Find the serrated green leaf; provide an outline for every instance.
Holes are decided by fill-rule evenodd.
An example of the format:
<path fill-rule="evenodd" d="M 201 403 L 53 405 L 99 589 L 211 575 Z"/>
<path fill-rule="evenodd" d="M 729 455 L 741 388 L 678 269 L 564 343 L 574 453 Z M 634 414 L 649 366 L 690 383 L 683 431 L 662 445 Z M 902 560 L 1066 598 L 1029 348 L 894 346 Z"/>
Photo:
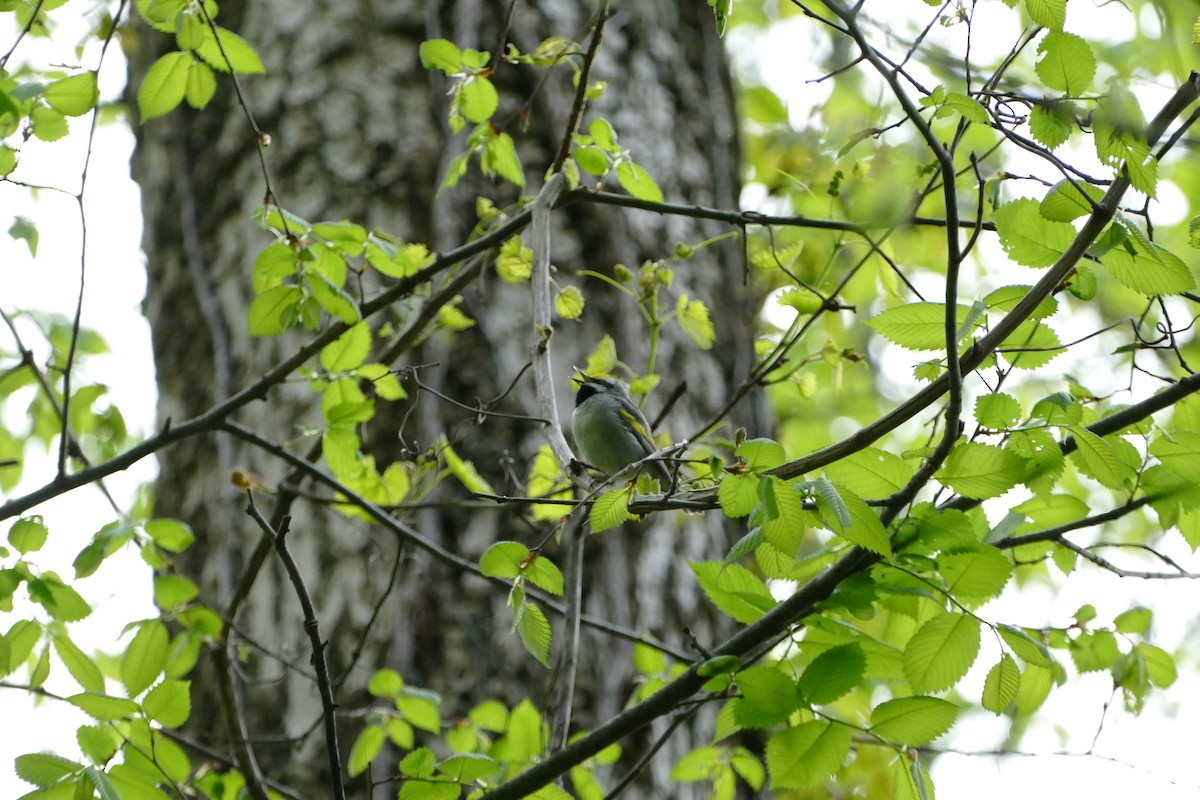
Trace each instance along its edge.
<path fill-rule="evenodd" d="M 897 743 L 912 746 L 921 746 L 934 740 L 950 729 L 957 717 L 958 709 L 954 704 L 939 698 L 919 696 L 894 699 L 882 703 L 873 710 L 871 716 L 871 730 L 872 734 Z"/>
<path fill-rule="evenodd" d="M 758 475 L 743 473 L 725 474 L 718 488 L 718 500 L 725 515 L 731 518 L 738 518 L 747 516 L 758 503 L 758 483 L 760 479 Z"/>
<path fill-rule="evenodd" d="M 944 613 L 926 622 L 910 640 L 904 650 L 903 662 L 905 674 L 914 691 L 920 693 L 941 691 L 950 688 L 964 676 L 974 661 L 980 647 L 980 628 L 978 620 L 966 614 Z"/>
<path fill-rule="evenodd" d="M 888 534 L 876 512 L 862 500 L 846 489 L 841 489 L 840 496 L 850 519 L 850 524 L 844 526 L 836 519 L 826 521 L 831 523 L 833 532 L 842 538 L 858 546 L 886 557 L 891 556 L 891 546 Z"/>
<path fill-rule="evenodd" d="M 1055 30 L 1047 34 L 1038 47 L 1039 59 L 1034 67 L 1045 86 L 1072 95 L 1079 95 L 1088 90 L 1096 72 L 1095 58 L 1087 42 L 1077 35 Z"/>
<path fill-rule="evenodd" d="M 458 99 L 464 117 L 472 123 L 483 123 L 489 120 L 498 109 L 499 97 L 497 90 L 490 80 L 481 76 L 472 76 L 464 81 L 459 90 Z"/>
<path fill-rule="evenodd" d="M 1021 481 L 1024 475 L 1024 461 L 1014 453 L 997 447 L 976 442 L 963 442 L 954 447 L 943 466 L 934 476 L 937 480 L 963 496 L 974 499 L 984 499 L 1000 496 Z"/>
<path fill-rule="evenodd" d="M 66 698 L 66 701 L 79 708 L 95 719 L 102 721 L 117 720 L 130 717 L 138 713 L 139 709 L 138 705 L 130 700 L 111 696 L 96 692 L 84 692 Z"/>
<path fill-rule="evenodd" d="M 241 74 L 260 74 L 265 71 L 261 58 L 250 44 L 237 34 L 224 28 L 216 26 L 216 39 L 210 36 L 205 38 L 204 42 L 195 51 L 208 65 L 221 72 L 233 72 Z"/>
<path fill-rule="evenodd" d="M 545 667 L 549 667 L 548 660 L 551 638 L 551 627 L 544 614 L 539 607 L 531 603 L 526 603 L 517 625 L 517 630 L 523 643 L 529 652 Z"/>
<path fill-rule="evenodd" d="M 441 38 L 424 41 L 419 46 L 419 56 L 423 68 L 439 70 L 449 75 L 462 69 L 462 56 L 458 46 L 447 40 Z"/>
<path fill-rule="evenodd" d="M 168 728 L 176 728 L 182 726 L 190 715 L 191 708 L 190 681 L 169 679 L 161 682 L 148 692 L 142 702 L 142 707 L 148 718 Z"/>
<path fill-rule="evenodd" d="M 744 727 L 767 728 L 783 722 L 799 705 L 795 680 L 781 672 L 777 665 L 759 665 L 742 670 L 737 676 L 737 686 L 742 695 L 738 720 Z"/>
<path fill-rule="evenodd" d="M 628 512 L 629 492 L 625 487 L 616 487 L 607 491 L 595 500 L 589 514 L 589 522 L 592 533 L 598 533 L 615 527 L 635 517 Z"/>
<path fill-rule="evenodd" d="M 165 626 L 159 620 L 151 620 L 141 626 L 126 650 L 121 660 L 120 678 L 130 696 L 134 698 L 150 687 L 164 670 L 168 657 L 169 635 Z"/>
<path fill-rule="evenodd" d="M 692 562 L 689 566 L 708 597 L 719 609 L 743 624 L 751 624 L 777 604 L 764 582 L 748 569 L 737 564 L 731 564 L 723 568 L 719 562 Z"/>
<path fill-rule="evenodd" d="M 860 497 L 868 499 L 882 499 L 890 496 L 904 487 L 914 474 L 914 470 L 905 460 L 890 452 L 876 448 L 867 448 L 827 466 L 824 472 L 831 482 L 844 487 Z"/>
<path fill-rule="evenodd" d="M 706 305 L 698 300 L 689 300 L 687 294 L 681 294 L 677 300 L 676 311 L 682 328 L 701 349 L 706 350 L 711 349 L 715 340 L 715 331 Z"/>
<path fill-rule="evenodd" d="M 782 730 L 771 737 L 767 744 L 766 753 L 771 789 L 799 789 L 815 785 L 833 775 L 842 765 L 849 753 L 851 742 L 850 729 L 840 724 L 821 721 L 812 721 Z"/>
<path fill-rule="evenodd" d="M 163 55 L 149 68 L 138 91 L 138 107 L 143 121 L 164 115 L 174 109 L 183 99 L 187 90 L 189 69 L 194 60 L 191 54 L 177 51 Z"/>
<path fill-rule="evenodd" d="M 100 670 L 92 659 L 85 654 L 66 634 L 62 633 L 53 636 L 52 640 L 55 651 L 71 675 L 84 691 L 95 692 L 102 692 L 104 688 L 104 678 Z"/>
<path fill-rule="evenodd" d="M 1042 216 L 1052 221 L 1069 222 L 1092 213 L 1093 207 L 1104 195 L 1097 187 L 1078 181 L 1071 181 L 1064 179 L 1053 186 L 1040 203 L 1039 210 Z"/>
<path fill-rule="evenodd" d="M 1019 401 L 1010 395 L 998 392 L 981 396 L 977 399 L 974 412 L 976 420 L 981 426 L 991 430 L 1004 430 L 1014 427 L 1019 423 L 1021 416 L 1021 407 Z"/>
<path fill-rule="evenodd" d="M 516 542 L 502 541 L 494 544 L 487 549 L 479 561 L 483 574 L 489 577 L 496 577 L 508 579 L 514 579 L 519 575 L 526 560 L 530 555 L 530 551 L 525 545 Z"/>
<path fill-rule="evenodd" d="M 87 113 L 95 107 L 99 97 L 96 73 L 89 71 L 52 82 L 45 89 L 43 97 L 51 107 L 67 116 L 79 116 Z"/>
<path fill-rule="evenodd" d="M 923 351 L 944 349 L 946 345 L 945 304 L 920 302 L 895 307 L 884 311 L 867 321 L 867 325 L 893 343 L 910 350 Z M 956 333 L 961 332 L 971 307 L 961 304 L 956 307 Z M 970 329 L 962 335 L 969 335 Z"/>
<path fill-rule="evenodd" d="M 66 777 L 81 770 L 84 766 L 77 762 L 55 755 L 41 753 L 20 755 L 14 759 L 15 772 L 20 779 L 39 787 L 44 788 L 49 787 Z"/>
<path fill-rule="evenodd" d="M 379 755 L 386 740 L 386 734 L 383 726 L 369 725 L 363 729 L 354 742 L 347 761 L 347 774 L 352 778 L 366 771 L 372 761 Z"/>
<path fill-rule="evenodd" d="M 1002 247 L 1012 260 L 1024 266 L 1039 268 L 1051 266 L 1059 259 L 1075 237 L 1075 230 L 1070 224 L 1048 220 L 1040 214 L 1040 202 L 1030 199 L 1017 199 L 995 210 L 994 219 Z"/>
<path fill-rule="evenodd" d="M 1021 674 L 1018 665 L 1006 652 L 1001 658 L 989 671 L 986 677 L 981 701 L 981 705 L 986 709 L 997 715 L 1002 714 L 1015 700 L 1020 687 Z"/>
<path fill-rule="evenodd" d="M 369 353 L 372 338 L 369 326 L 364 321 L 352 326 L 336 339 L 322 349 L 319 360 L 325 369 L 331 372 L 342 372 L 356 369 L 364 363 Z"/>
<path fill-rule="evenodd" d="M 248 316 L 249 320 L 249 333 L 253 336 L 276 336 L 295 325 L 298 319 L 297 308 L 303 297 L 303 291 L 300 287 L 289 285 L 280 285 L 266 290 L 256 296 L 251 303 Z"/>
<path fill-rule="evenodd" d="M 40 550 L 47 540 L 49 529 L 45 526 L 42 515 L 34 515 L 18 519 L 9 530 L 8 541 L 19 553 L 26 554 Z"/>
<path fill-rule="evenodd" d="M 799 692 L 810 705 L 821 705 L 831 703 L 840 698 L 858 686 L 865 673 L 867 662 L 867 657 L 862 647 L 856 643 L 849 643 L 831 648 L 820 654 L 806 667 L 797 684 Z"/>
<path fill-rule="evenodd" d="M 1012 574 L 1012 565 L 1006 555 L 995 548 L 985 545 L 978 545 L 972 549 L 942 554 L 937 557 L 938 570 L 946 581 L 947 587 L 956 598 L 978 602 L 997 596 L 1008 582 Z"/>
<path fill-rule="evenodd" d="M 1195 280 L 1188 266 L 1179 257 L 1156 244 L 1145 242 L 1150 247 L 1135 242 L 1133 254 L 1123 247 L 1115 247 L 1101 257 L 1101 262 L 1107 271 L 1122 284 L 1147 296 L 1180 294 L 1195 288 Z"/>
<path fill-rule="evenodd" d="M 1025 0 L 1026 9 L 1036 24 L 1054 31 L 1060 31 L 1065 23 L 1066 5 L 1067 0 Z"/>
<path fill-rule="evenodd" d="M 662 203 L 664 199 L 661 189 L 641 166 L 629 160 L 622 160 L 616 168 L 616 173 L 620 186 L 633 197 L 643 200 L 656 203 Z"/>

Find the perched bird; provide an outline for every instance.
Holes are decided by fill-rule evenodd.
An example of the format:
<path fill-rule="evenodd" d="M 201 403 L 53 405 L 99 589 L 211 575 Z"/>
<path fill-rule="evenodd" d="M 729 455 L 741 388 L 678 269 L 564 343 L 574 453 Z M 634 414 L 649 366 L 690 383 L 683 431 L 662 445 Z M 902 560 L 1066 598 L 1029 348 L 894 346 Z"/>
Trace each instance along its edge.
<path fill-rule="evenodd" d="M 591 376 L 577 370 L 579 386 L 576 397 L 576 406 L 572 418 L 572 430 L 575 440 L 585 459 L 591 465 L 611 476 L 627 466 L 644 458 L 657 450 L 651 438 L 649 424 L 640 409 L 631 401 L 625 384 L 614 378 Z M 656 460 L 644 465 L 644 471 L 658 480 L 662 490 L 666 491 L 672 483 L 664 462 Z"/>

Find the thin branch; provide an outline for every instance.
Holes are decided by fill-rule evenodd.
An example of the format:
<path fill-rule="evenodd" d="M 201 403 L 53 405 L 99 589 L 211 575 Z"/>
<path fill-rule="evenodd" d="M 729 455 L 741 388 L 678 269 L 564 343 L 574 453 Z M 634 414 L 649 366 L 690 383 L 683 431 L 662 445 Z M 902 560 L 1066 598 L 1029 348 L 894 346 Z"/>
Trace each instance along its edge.
<path fill-rule="evenodd" d="M 313 603 L 298 567 L 286 546 L 285 539 L 289 529 L 290 518 L 286 518 L 276 531 L 261 514 L 255 505 L 252 492 L 247 491 L 247 513 L 253 518 L 265 535 L 271 539 L 291 581 L 303 614 L 305 631 L 308 635 L 312 651 L 312 659 L 323 710 L 327 754 L 331 776 L 332 792 L 335 800 L 345 800 L 345 788 L 343 783 L 336 720 L 336 705 L 324 651 L 326 644 L 321 637 Z"/>
<path fill-rule="evenodd" d="M 600 46 L 603 29 L 610 15 L 609 8 L 609 0 L 601 0 L 593 30 L 592 38 L 577 77 L 576 91 L 568 122 L 559 151 L 549 171 L 556 174 L 561 171 L 569 154 L 573 136 L 578 126 L 587 98 L 588 78 Z"/>

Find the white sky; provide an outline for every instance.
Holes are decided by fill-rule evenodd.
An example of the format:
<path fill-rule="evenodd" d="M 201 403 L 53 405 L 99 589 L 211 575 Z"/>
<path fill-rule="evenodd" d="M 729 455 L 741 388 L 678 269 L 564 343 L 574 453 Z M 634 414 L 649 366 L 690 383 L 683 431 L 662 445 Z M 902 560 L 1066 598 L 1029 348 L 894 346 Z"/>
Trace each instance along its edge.
<path fill-rule="evenodd" d="M 1115 697 L 1094 750 L 1104 758 L 1082 756 L 988 757 L 945 756 L 933 770 L 938 797 L 987 800 L 1058 795 L 1069 785 L 1071 794 L 1101 800 L 1123 800 L 1131 796 L 1194 800 L 1200 789 L 1192 753 L 1200 719 L 1200 664 L 1193 652 L 1169 694 L 1155 694 L 1140 718 L 1129 716 Z M 147 325 L 139 312 L 145 285 L 138 192 L 127 171 L 133 135 L 118 124 L 100 128 L 92 161 L 87 200 L 89 239 L 84 324 L 103 333 L 114 355 L 92 358 L 79 378 L 107 383 L 131 430 L 145 434 L 155 429 L 153 370 Z M 0 235 L 0 301 L 6 311 L 31 307 L 72 314 L 79 277 L 79 236 L 74 199 L 43 192 L 33 204 L 25 191 L 0 183 L 0 227 L 6 229 L 14 215 L 33 217 L 42 235 L 36 260 L 23 244 Z M 1098 606 L 1100 623 L 1138 602 L 1155 610 L 1155 643 L 1171 651 L 1194 629 L 1195 584 L 1185 581 L 1121 581 L 1086 568 L 1052 594 L 1047 588 L 1031 588 L 984 608 L 986 618 L 1032 625 L 1065 624 L 1076 607 L 1088 601 Z M 47 700 L 34 711 L 19 691 L 0 689 L 0 797 L 15 797 L 32 788 L 11 774 L 11 760 L 20 753 L 51 749 L 67 757 L 79 756 L 64 733 L 85 720 L 63 704 Z M 72 634 L 84 649 L 115 650 L 122 620 L 154 615 L 142 564 L 134 551 L 115 557 L 81 588 L 98 609 L 87 621 L 72 626 Z M 1112 685 L 1105 672 L 1072 680 L 1053 694 L 1021 746 L 1028 752 L 1088 752 Z M 810 41 L 811 23 L 795 20 L 772 28 L 761 45 L 741 49 L 739 64 L 753 57 L 769 85 L 789 97 L 794 117 L 800 121 L 825 93 L 824 85 L 803 83 L 814 75 L 802 43 Z M 39 566 L 70 575 L 73 556 L 113 514 L 97 491 L 86 488 L 38 509 L 52 530 L 50 546 L 35 558 Z M 17 179 L 76 190 L 88 118 L 72 119 L 72 145 L 26 142 Z M 957 729 L 951 740 L 937 745 L 974 752 L 990 750 L 1002 742 L 1005 726 L 984 713 Z M 1067 28 L 1090 35 L 1130 24 L 1120 3 L 1087 4 L 1087 31 L 1073 9 Z M 153 479 L 154 463 L 149 459 L 107 481 L 118 501 L 125 504 L 139 482 Z M 115 48 L 100 78 L 103 97 L 118 96 L 125 69 Z M 54 473 L 52 454 L 30 461 L 19 495 L 42 484 Z M 995 660 L 986 648 L 963 690 L 976 698 L 985 672 Z M 45 688 L 68 695 L 78 689 L 57 665 Z M 1004 47 L 1017 33 L 997 23 L 989 38 Z M 0 615 L 0 631 L 29 610 L 18 605 L 14 615 Z M 14 403 L 3 423 L 19 428 L 24 424 Z M 29 58 L 41 44 L 27 41 L 19 52 Z M 0 347 L 12 351 L 7 331 L 0 331 Z M 82 63 L 92 67 L 98 51 L 87 51 Z M 957 36 L 960 31 L 935 29 L 933 36 Z M 0 50 L 6 49 L 12 37 L 0 34 Z M 39 344 L 37 332 L 28 332 L 27 343 Z M 1188 562 L 1186 547 L 1173 554 Z"/>

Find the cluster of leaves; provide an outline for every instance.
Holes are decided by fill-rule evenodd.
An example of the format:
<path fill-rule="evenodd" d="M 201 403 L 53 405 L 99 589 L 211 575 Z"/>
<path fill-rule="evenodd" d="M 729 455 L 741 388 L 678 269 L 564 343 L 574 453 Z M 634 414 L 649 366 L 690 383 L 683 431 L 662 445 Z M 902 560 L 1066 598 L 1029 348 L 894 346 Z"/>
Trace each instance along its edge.
<path fill-rule="evenodd" d="M 24 798 L 93 797 L 162 800 L 170 796 L 162 787 L 208 786 L 219 778 L 214 773 L 203 778 L 183 747 L 170 735 L 191 716 L 190 675 L 204 643 L 219 640 L 224 626 L 218 616 L 197 602 L 199 592 L 194 582 L 169 572 L 170 561 L 190 546 L 195 538 L 186 524 L 170 519 L 152 519 L 139 524 L 113 523 L 101 529 L 75 559 L 73 580 L 40 568 L 36 559 L 51 533 L 40 516 L 17 519 L 7 535 L 10 548 L 0 546 L 0 609 L 11 613 L 19 594 L 42 610 L 48 621 L 31 616 L 16 619 L 0 639 L 0 678 L 25 669 L 28 691 L 40 693 L 58 663 L 80 691 L 58 699 L 81 710 L 93 721 L 76 729 L 76 741 L 86 761 L 80 762 L 50 754 L 22 754 L 15 759 L 16 775 L 38 787 Z M 131 544 L 139 547 L 144 562 L 159 571 L 154 581 L 154 598 L 162 613 L 158 618 L 131 621 L 120 634 L 126 640 L 121 650 L 90 656 L 73 640 L 72 625 L 86 621 L 94 608 L 75 588 L 114 554 Z"/>
<path fill-rule="evenodd" d="M 388 742 L 403 753 L 398 767 L 402 781 L 400 797 L 410 800 L 456 800 L 464 791 L 476 793 L 491 788 L 534 764 L 544 752 L 548 734 L 547 722 L 531 702 L 525 699 L 510 709 L 497 700 L 485 700 L 474 707 L 464 716 L 452 722 L 441 719 L 441 698 L 434 693 L 408 686 L 395 670 L 384 669 L 373 674 L 368 687 L 370 694 L 389 705 L 371 707 L 366 724 L 352 746 L 346 769 L 352 777 L 366 772 Z M 598 766 L 614 763 L 620 756 L 621 748 L 615 744 L 571 770 L 570 778 L 577 797 L 598 800 L 605 795 L 594 773 Z M 552 784 L 529 796 L 543 800 L 568 800 L 572 795 Z M 439 759 L 431 745 L 451 755 Z M 429 744 L 418 743 L 419 731 L 429 739 Z"/>

